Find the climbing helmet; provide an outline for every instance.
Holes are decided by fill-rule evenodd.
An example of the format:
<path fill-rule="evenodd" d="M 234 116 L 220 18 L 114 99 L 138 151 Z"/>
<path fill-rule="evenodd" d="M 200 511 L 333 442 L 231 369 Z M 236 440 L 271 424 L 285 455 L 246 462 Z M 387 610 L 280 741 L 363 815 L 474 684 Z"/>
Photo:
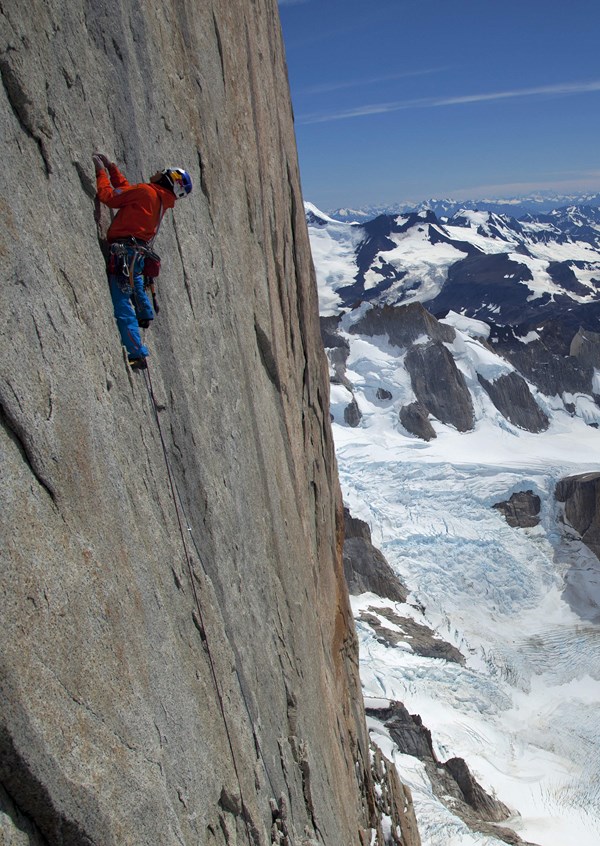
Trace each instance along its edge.
<path fill-rule="evenodd" d="M 180 168 L 168 168 L 162 171 L 163 176 L 165 177 L 177 199 L 181 199 L 191 193 L 192 189 L 192 181 L 188 172 Z"/>

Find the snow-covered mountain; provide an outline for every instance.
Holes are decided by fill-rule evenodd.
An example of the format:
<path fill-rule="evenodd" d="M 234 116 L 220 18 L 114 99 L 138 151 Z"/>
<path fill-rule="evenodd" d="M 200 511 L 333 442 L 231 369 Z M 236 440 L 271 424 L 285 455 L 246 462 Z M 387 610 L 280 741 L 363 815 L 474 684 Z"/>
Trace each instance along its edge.
<path fill-rule="evenodd" d="M 551 215 L 519 221 L 506 216 L 463 209 L 447 221 L 440 221 L 431 211 L 397 216 L 381 216 L 363 224 L 345 224 L 321 214 L 314 206 L 307 205 L 309 229 L 320 291 L 322 315 L 332 315 L 354 309 L 363 302 L 381 308 L 419 302 L 438 318 L 451 311 L 487 323 L 489 343 L 547 395 L 585 391 L 593 393 L 594 370 L 588 351 L 575 360 L 570 350 L 580 328 L 586 334 L 586 350 L 600 328 L 600 222 L 595 210 L 580 206 L 557 210 Z"/>
<path fill-rule="evenodd" d="M 361 647 L 361 673 L 373 734 L 412 789 L 424 846 L 486 846 L 522 842 L 551 846 L 596 846 L 600 841 L 600 725 L 596 704 L 600 695 L 600 561 L 565 517 L 565 506 L 557 498 L 557 486 L 562 478 L 600 471 L 600 255 L 594 210 L 574 206 L 522 219 L 462 208 L 446 221 L 427 211 L 347 224 L 306 207 L 320 294 L 323 338 L 330 362 L 332 419 L 344 499 L 353 516 L 365 522 L 396 577 L 407 585 L 403 594 L 385 592 L 378 581 L 360 583 L 353 601 Z M 593 492 L 578 495 L 589 507 L 586 519 L 598 525 Z M 462 790 L 447 774 L 462 760 Z M 510 521 L 526 502 L 526 520 Z M 430 648 L 421 643 L 429 630 Z"/>
<path fill-rule="evenodd" d="M 383 215 L 362 224 L 337 222 L 307 203 L 307 217 L 320 286 L 335 295 L 327 304 L 329 309 L 346 308 L 359 301 L 394 304 L 416 300 L 426 302 L 433 312 L 451 308 L 481 319 L 493 318 L 497 324 L 537 322 L 542 314 L 550 316 L 574 307 L 583 315 L 587 311 L 594 313 L 600 287 L 600 211 L 589 207 L 573 207 L 536 217 L 530 215 L 521 221 L 504 215 L 462 209 L 451 218 L 441 220 L 431 211 L 394 216 Z"/>
<path fill-rule="evenodd" d="M 390 205 L 369 205 L 357 208 L 337 208 L 328 212 L 333 219 L 348 222 L 363 222 L 374 218 L 382 214 L 395 215 L 411 212 L 432 211 L 438 216 L 451 216 L 461 209 L 486 211 L 518 217 L 529 213 L 536 214 L 547 213 L 557 208 L 573 205 L 581 205 L 600 206 L 600 193 L 591 192 L 560 195 L 546 192 L 530 196 L 522 196 L 502 199 L 456 200 L 449 198 L 433 198 L 418 202 L 406 201 Z"/>

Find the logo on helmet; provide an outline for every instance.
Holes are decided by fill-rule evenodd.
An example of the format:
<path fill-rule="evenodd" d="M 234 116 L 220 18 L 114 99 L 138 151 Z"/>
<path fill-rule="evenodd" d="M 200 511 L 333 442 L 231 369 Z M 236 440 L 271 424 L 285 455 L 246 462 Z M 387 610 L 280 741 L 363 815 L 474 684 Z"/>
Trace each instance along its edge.
<path fill-rule="evenodd" d="M 177 199 L 185 198 L 192 190 L 192 181 L 188 172 L 180 168 L 167 168 L 162 173 L 166 178 L 171 188 Z"/>

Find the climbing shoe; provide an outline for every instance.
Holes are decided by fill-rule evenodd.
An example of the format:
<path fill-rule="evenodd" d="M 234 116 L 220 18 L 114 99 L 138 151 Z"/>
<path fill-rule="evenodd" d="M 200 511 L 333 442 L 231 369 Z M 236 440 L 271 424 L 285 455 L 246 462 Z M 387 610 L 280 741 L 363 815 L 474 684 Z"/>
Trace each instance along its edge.
<path fill-rule="evenodd" d="M 151 319 L 145 319 L 141 320 L 138 320 L 138 324 L 141 328 L 145 329 L 149 328 L 151 321 Z"/>
<path fill-rule="evenodd" d="M 136 358 L 129 358 L 129 364 L 132 370 L 143 370 L 147 369 L 147 361 L 145 357 L 140 357 Z"/>

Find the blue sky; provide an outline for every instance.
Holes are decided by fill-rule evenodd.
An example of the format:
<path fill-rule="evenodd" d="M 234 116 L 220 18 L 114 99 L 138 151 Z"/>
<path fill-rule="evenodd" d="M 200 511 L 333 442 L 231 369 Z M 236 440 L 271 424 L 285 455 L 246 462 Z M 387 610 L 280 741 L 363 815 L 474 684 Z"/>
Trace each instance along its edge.
<path fill-rule="evenodd" d="M 600 0 L 353 0 L 279 0 L 294 110 L 304 197 L 324 209 L 450 196 L 460 198 L 504 197 L 546 190 L 600 190 Z"/>

